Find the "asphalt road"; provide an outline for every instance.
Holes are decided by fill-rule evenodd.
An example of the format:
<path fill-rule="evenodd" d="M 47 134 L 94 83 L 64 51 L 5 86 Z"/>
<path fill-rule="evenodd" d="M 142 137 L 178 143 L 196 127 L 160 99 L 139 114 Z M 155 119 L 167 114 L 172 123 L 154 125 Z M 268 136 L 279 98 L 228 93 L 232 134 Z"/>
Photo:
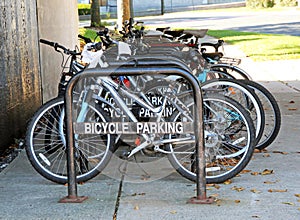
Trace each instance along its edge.
<path fill-rule="evenodd" d="M 220 12 L 213 12 L 209 11 L 197 12 L 192 11 L 166 14 L 162 16 L 145 17 L 135 18 L 145 22 L 145 25 L 149 25 L 155 27 L 159 26 L 182 27 L 187 27 L 208 29 L 221 30 L 231 30 L 255 32 L 261 33 L 282 34 L 297 36 L 300 36 L 300 8 L 295 7 L 291 8 L 287 8 L 283 10 L 273 11 L 267 11 L 237 12 L 232 11 Z"/>
<path fill-rule="evenodd" d="M 231 11 L 215 12 L 202 10 L 202 12 L 197 11 L 193 11 L 170 13 L 165 14 L 162 16 L 157 16 L 137 17 L 134 19 L 144 21 L 145 25 L 152 26 L 153 28 L 170 26 L 176 28 L 186 28 L 186 27 L 207 29 L 220 30 L 231 30 L 255 32 L 261 33 L 282 34 L 296 36 L 300 36 L 300 8 L 294 7 L 290 8 L 286 8 L 275 11 L 253 11 L 247 12 Z M 80 17 L 79 27 L 90 26 L 90 20 L 84 20 L 84 17 Z"/>

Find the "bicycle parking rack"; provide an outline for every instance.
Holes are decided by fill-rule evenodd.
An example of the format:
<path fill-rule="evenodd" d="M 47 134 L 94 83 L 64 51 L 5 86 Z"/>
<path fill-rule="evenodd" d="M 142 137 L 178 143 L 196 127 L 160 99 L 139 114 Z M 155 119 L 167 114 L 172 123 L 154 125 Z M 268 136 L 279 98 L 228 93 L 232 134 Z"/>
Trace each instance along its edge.
<path fill-rule="evenodd" d="M 197 204 L 208 204 L 213 203 L 214 199 L 211 197 L 207 197 L 206 192 L 205 154 L 204 139 L 202 93 L 199 82 L 194 75 L 192 75 L 187 66 L 175 59 L 173 59 L 166 61 L 164 56 L 164 61 L 157 57 L 147 57 L 151 60 L 147 60 L 144 56 L 144 58 L 136 58 L 128 63 L 116 62 L 107 68 L 93 68 L 87 69 L 73 77 L 68 84 L 65 95 L 66 128 L 67 161 L 68 183 L 68 195 L 60 200 L 61 203 L 81 203 L 89 197 L 83 196 L 78 197 L 77 192 L 76 170 L 74 156 L 74 144 L 75 146 L 74 138 L 72 106 L 73 100 L 73 90 L 79 79 L 88 77 L 115 76 L 130 76 L 147 74 L 152 75 L 158 74 L 169 75 L 175 75 L 183 77 L 189 82 L 192 87 L 193 93 L 193 97 L 195 101 L 195 112 L 194 125 L 196 148 L 196 196 L 188 200 L 188 203 Z M 114 65 L 120 65 L 120 64 L 124 66 L 117 67 Z"/>

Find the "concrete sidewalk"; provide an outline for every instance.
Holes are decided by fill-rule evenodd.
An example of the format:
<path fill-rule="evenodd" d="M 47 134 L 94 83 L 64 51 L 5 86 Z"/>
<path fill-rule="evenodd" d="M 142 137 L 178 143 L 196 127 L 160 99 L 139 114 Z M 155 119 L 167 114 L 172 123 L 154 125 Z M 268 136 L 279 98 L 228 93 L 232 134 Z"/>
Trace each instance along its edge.
<path fill-rule="evenodd" d="M 144 179 L 128 170 L 124 180 L 120 186 L 120 178 L 114 179 L 102 175 L 82 185 L 78 185 L 78 196 L 89 196 L 89 199 L 80 204 L 66 204 L 58 203 L 58 200 L 67 195 L 67 187 L 49 182 L 36 173 L 30 165 L 24 151 L 0 175 L 0 197 L 1 201 L 0 208 L 1 212 L 0 219 L 113 219 L 114 214 L 119 219 L 234 219 L 282 219 L 287 220 L 300 219 L 300 174 L 299 169 L 300 143 L 300 103 L 300 81 L 292 81 L 270 81 L 262 83 L 273 92 L 280 105 L 282 113 L 282 126 L 280 134 L 274 143 L 269 147 L 267 152 L 255 153 L 252 160 L 246 169 L 248 171 L 232 179 L 232 184 L 220 184 L 212 186 L 208 186 L 207 191 L 208 196 L 214 196 L 218 200 L 212 205 L 200 205 L 186 204 L 187 200 L 195 195 L 195 184 L 186 180 L 174 172 L 169 176 L 153 181 Z M 108 172 L 116 172 L 118 178 L 116 164 L 108 164 Z M 261 174 L 265 169 L 273 171 L 268 175 Z M 158 165 L 153 175 L 162 171 Z M 131 181 L 135 178 L 141 181 Z M 290 87 L 287 83 L 295 88 Z"/>

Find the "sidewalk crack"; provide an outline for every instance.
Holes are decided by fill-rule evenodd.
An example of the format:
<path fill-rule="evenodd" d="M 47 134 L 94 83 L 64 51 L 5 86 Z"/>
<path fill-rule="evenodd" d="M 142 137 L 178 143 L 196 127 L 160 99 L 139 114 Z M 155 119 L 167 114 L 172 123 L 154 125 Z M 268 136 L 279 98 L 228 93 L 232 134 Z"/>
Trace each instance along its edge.
<path fill-rule="evenodd" d="M 290 88 L 296 91 L 296 92 L 300 92 L 300 89 L 297 88 L 291 85 L 287 82 L 281 81 L 282 80 L 278 81 Z"/>
<path fill-rule="evenodd" d="M 123 184 L 127 168 L 128 161 L 126 161 L 122 174 L 121 179 L 119 185 L 118 193 L 115 205 L 115 208 L 113 216 L 113 220 L 117 220 L 117 215 L 119 208 L 121 196 L 122 192 Z"/>

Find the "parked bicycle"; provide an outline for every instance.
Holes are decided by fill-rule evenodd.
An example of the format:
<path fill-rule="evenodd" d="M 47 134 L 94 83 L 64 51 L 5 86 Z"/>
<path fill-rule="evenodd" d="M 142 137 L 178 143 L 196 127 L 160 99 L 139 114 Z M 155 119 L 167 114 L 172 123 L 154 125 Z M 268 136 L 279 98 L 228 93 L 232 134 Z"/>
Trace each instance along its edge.
<path fill-rule="evenodd" d="M 187 97 L 178 98 L 178 92 L 165 94 L 163 104 L 157 107 L 153 106 L 147 95 L 137 95 L 127 88 L 125 84 L 120 84 L 110 77 L 96 79 L 92 84 L 87 86 L 82 90 L 78 100 L 75 103 L 77 111 L 77 122 L 104 122 L 108 123 L 111 120 L 107 117 L 107 113 L 103 111 L 105 104 L 117 111 L 119 110 L 110 103 L 106 101 L 105 96 L 107 94 L 115 100 L 118 106 L 131 122 L 138 122 L 137 117 L 126 104 L 122 96 L 126 96 L 133 100 L 142 108 L 147 109 L 157 116 L 156 122 L 162 121 L 165 122 L 174 122 L 175 119 L 162 117 L 162 113 L 166 103 L 170 103 L 175 109 L 177 113 L 176 121 L 179 117 L 185 117 L 192 123 L 193 117 L 190 112 L 186 111 L 188 108 Z M 44 105 L 34 117 L 29 126 L 27 137 L 27 153 L 31 162 L 37 171 L 50 180 L 61 183 L 66 183 L 66 163 L 65 156 L 66 152 L 65 145 L 63 100 L 55 100 Z M 232 160 L 233 157 L 237 157 L 236 162 L 228 164 L 222 163 L 222 167 L 211 168 L 208 178 L 208 182 L 216 182 L 231 178 L 243 169 L 249 161 L 253 151 L 253 124 L 247 113 L 243 112 L 242 108 L 236 107 L 239 104 L 231 105 L 229 100 L 222 120 L 221 119 L 221 114 L 209 105 L 209 109 L 206 114 L 214 115 L 219 120 L 223 121 L 227 121 L 226 125 L 223 129 L 239 124 L 240 126 L 231 129 L 232 134 L 225 137 L 231 137 L 225 140 L 227 144 L 232 148 L 230 152 L 220 151 L 214 153 L 223 155 L 218 158 L 218 155 L 213 155 L 209 153 L 211 160 L 216 161 L 220 159 L 225 160 Z M 97 175 L 106 165 L 112 153 L 115 149 L 112 147 L 115 143 L 116 135 L 105 134 L 103 135 L 84 135 L 78 134 L 76 137 L 76 161 L 78 169 L 77 181 L 85 181 Z M 188 143 L 190 147 L 194 145 L 193 133 L 186 137 L 180 138 L 175 138 L 171 133 L 167 139 L 147 134 L 141 134 L 142 139 L 140 144 L 130 152 L 129 157 L 145 149 L 151 149 L 157 152 L 169 154 L 170 161 L 178 156 L 174 152 L 175 147 Z M 49 134 L 49 123 L 43 123 L 52 117 L 54 118 L 55 124 L 51 123 L 51 134 Z M 217 134 L 210 135 L 207 131 L 207 139 L 214 140 L 217 145 Z M 178 154 L 186 154 L 188 159 L 193 157 L 194 151 L 180 152 Z M 185 168 L 179 169 L 177 164 L 175 168 L 179 171 L 184 172 L 188 170 Z M 237 135 L 240 132 L 246 130 L 246 135 Z M 191 165 L 189 172 L 193 172 L 193 165 Z M 236 115 L 227 120 L 228 115 Z M 218 132 L 221 133 L 222 127 L 218 127 Z M 186 165 L 186 161 L 182 163 L 181 167 Z M 214 120 L 210 120 L 210 128 Z M 222 146 L 222 140 L 217 146 Z M 56 140 L 49 143 L 49 139 Z M 129 79 L 134 83 L 134 78 Z M 218 102 L 223 102 L 220 98 Z M 193 175 L 189 178 L 194 179 Z M 170 144 L 177 143 L 173 146 Z M 222 104 L 216 106 L 224 106 Z M 237 136 L 234 138 L 235 132 Z M 99 143 L 99 147 L 95 142 Z M 193 164 L 192 159 L 190 164 Z"/>

